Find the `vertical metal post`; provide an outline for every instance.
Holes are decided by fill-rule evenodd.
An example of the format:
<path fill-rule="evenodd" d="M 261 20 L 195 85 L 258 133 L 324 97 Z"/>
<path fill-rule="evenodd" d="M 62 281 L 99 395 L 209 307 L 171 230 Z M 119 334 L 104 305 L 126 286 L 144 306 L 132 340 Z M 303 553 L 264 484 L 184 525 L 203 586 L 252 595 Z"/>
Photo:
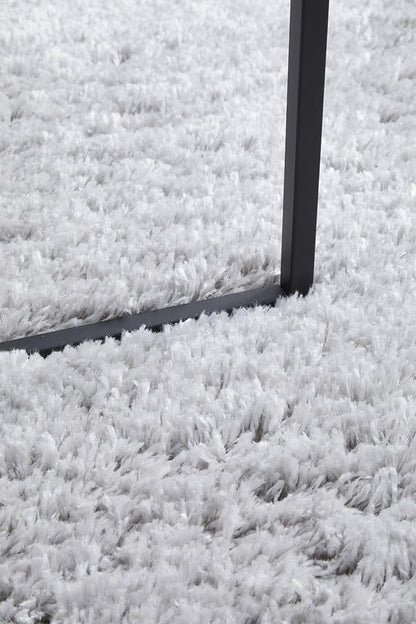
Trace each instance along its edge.
<path fill-rule="evenodd" d="M 281 287 L 288 296 L 298 291 L 302 295 L 306 295 L 313 283 L 318 193 L 324 92 L 329 0 L 291 0 L 287 100 L 285 161 L 281 263 Z"/>

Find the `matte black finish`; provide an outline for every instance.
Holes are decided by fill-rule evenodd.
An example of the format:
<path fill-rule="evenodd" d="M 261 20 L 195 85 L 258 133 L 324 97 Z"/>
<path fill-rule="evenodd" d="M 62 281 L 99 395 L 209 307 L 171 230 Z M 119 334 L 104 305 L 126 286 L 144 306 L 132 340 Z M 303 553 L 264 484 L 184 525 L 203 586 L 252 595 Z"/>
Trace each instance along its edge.
<path fill-rule="evenodd" d="M 224 311 L 231 313 L 233 309 L 260 305 L 273 306 L 277 299 L 297 292 L 306 296 L 313 282 L 320 158 L 329 0 L 291 0 L 287 105 L 285 172 L 282 233 L 281 272 L 281 285 L 269 286 L 176 306 L 126 316 L 68 329 L 53 331 L 0 343 L 0 351 L 22 349 L 29 353 L 39 352 L 43 357 L 56 350 L 61 350 L 67 345 L 77 345 L 87 340 L 103 340 L 110 336 L 119 339 L 124 331 L 132 331 L 144 326 L 154 331 L 160 331 L 165 324 L 172 324 L 191 318 L 197 319 L 203 312 L 207 314 Z"/>
<path fill-rule="evenodd" d="M 49 332 L 8 341 L 0 344 L 0 351 L 9 351 L 15 349 L 23 349 L 29 354 L 38 352 L 45 357 L 53 351 L 60 351 L 67 345 L 76 345 L 87 340 L 99 340 L 103 342 L 105 338 L 111 336 L 120 340 L 123 331 L 131 331 L 136 330 L 143 326 L 154 331 L 160 331 L 165 324 L 172 324 L 191 318 L 197 319 L 203 312 L 207 314 L 224 311 L 231 313 L 234 308 L 250 307 L 258 305 L 273 306 L 278 298 L 287 296 L 277 284 L 242 292 L 229 294 L 223 296 L 140 313 L 72 328 Z"/>
<path fill-rule="evenodd" d="M 306 296 L 313 282 L 320 160 L 324 92 L 329 0 L 291 0 L 286 126 L 285 171 L 282 232 L 281 269 L 281 287 L 289 296 L 297 292 Z"/>

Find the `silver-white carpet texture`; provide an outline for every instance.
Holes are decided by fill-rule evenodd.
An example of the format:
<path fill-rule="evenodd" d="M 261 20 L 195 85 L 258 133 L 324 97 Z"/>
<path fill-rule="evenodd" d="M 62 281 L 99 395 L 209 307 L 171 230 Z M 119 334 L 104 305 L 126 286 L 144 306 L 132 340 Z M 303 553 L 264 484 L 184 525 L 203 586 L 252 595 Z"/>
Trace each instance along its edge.
<path fill-rule="evenodd" d="M 0 623 L 5 624 L 410 624 L 416 623 L 416 7 L 414 0 L 331 0 L 314 288 L 305 298 L 294 296 L 275 306 L 193 319 L 156 335 L 144 329 L 104 343 L 87 343 L 44 358 L 19 351 L 0 353 Z M 0 26 L 0 341 L 8 339 L 279 282 L 289 7 L 289 0 L 7 0 L 2 3 Z"/>

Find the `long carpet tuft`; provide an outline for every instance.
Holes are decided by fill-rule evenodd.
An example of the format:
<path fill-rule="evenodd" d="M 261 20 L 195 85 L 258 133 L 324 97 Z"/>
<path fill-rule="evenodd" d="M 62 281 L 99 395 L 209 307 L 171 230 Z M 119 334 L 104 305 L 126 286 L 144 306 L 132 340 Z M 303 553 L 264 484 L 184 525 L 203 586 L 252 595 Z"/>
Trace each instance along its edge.
<path fill-rule="evenodd" d="M 0 353 L 0 622 L 6 624 L 410 624 L 416 623 L 416 213 L 415 4 L 410 0 L 332 1 L 330 11 L 314 287 L 305 299 L 296 295 L 269 307 L 192 319 L 156 334 L 143 329 L 100 344 L 91 342 L 43 357 L 18 351 Z M 0 129 L 0 341 L 279 282 L 289 7 L 287 0 L 89 0 L 16 0 L 5 5 L 0 26 L 1 68 Z"/>

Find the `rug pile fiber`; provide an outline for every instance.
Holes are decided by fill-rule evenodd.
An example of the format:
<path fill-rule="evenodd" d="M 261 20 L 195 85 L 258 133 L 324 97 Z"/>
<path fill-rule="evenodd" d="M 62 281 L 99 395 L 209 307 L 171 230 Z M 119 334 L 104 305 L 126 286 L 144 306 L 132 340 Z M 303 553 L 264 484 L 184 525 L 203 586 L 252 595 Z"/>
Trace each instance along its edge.
<path fill-rule="evenodd" d="M 103 343 L 86 343 L 43 358 L 20 351 L 0 352 L 0 620 L 1 624 L 412 624 L 416 623 L 416 212 L 415 6 L 412 0 L 332 1 L 330 11 L 314 287 L 305 299 L 296 295 L 271 307 L 200 317 L 155 334 L 143 329 Z M 251 0 L 13 0 L 3 7 L 0 29 L 0 341 L 279 282 L 286 96 L 289 1 Z"/>

